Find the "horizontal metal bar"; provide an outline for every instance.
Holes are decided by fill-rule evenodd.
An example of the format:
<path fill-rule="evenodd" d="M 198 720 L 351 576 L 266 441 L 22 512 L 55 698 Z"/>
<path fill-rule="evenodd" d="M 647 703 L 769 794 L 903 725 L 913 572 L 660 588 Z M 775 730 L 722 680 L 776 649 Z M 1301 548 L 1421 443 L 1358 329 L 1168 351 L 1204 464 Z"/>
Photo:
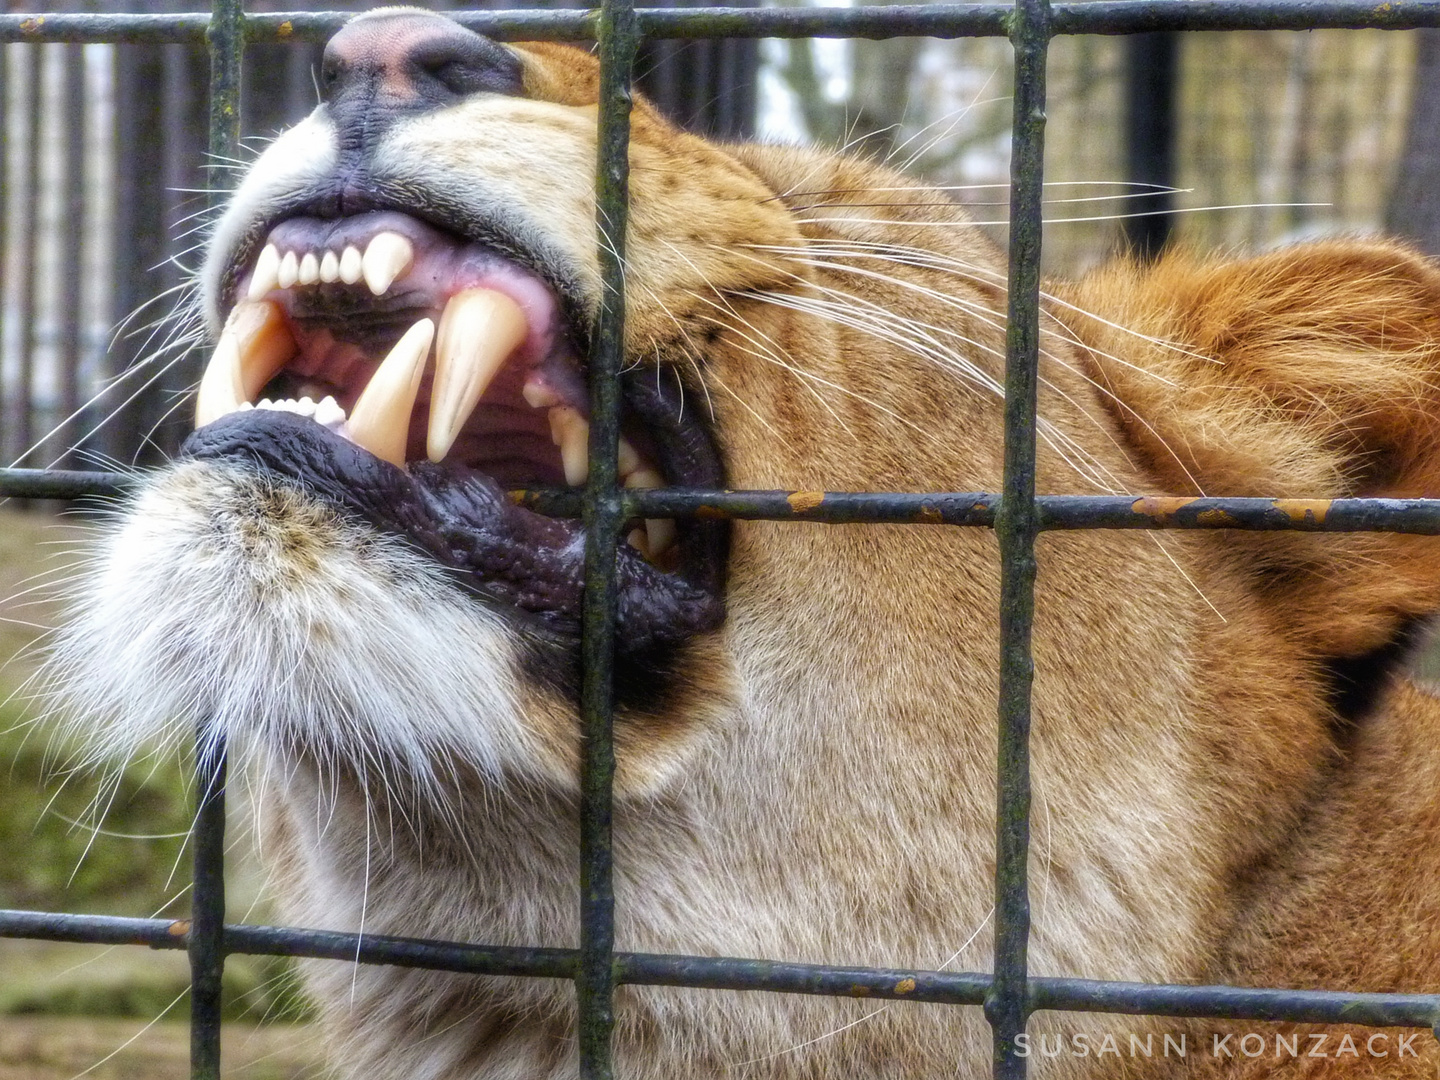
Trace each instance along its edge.
<path fill-rule="evenodd" d="M 1131 34 L 1158 31 L 1364 29 L 1413 29 L 1440 25 L 1440 4 L 1433 0 L 1261 0 L 1109 0 L 1053 4 L 1051 29 L 1054 34 Z"/>
<path fill-rule="evenodd" d="M 365 935 L 297 928 L 231 924 L 224 927 L 223 946 L 224 953 L 315 958 L 491 975 L 574 978 L 576 950 L 491 946 Z M 80 943 L 145 945 L 157 949 L 186 949 L 191 928 L 191 921 L 9 910 L 0 910 L 0 938 L 18 938 Z"/>
<path fill-rule="evenodd" d="M 124 493 L 143 479 L 143 473 L 130 474 L 84 470 L 36 469 L 0 469 L 0 498 L 70 499 L 87 496 L 112 496 Z"/>
<path fill-rule="evenodd" d="M 106 13 L 64 13 L 0 14 L 0 42 L 111 42 L 141 44 L 204 44 L 210 18 L 209 13 L 191 12 L 168 14 Z M 589 40 L 593 38 L 593 13 L 583 10 L 519 10 L 515 11 L 457 12 L 449 13 L 475 31 L 500 40 Z M 244 20 L 244 36 L 247 44 L 325 41 L 354 15 L 347 11 L 309 11 L 305 12 L 247 13 Z"/>
<path fill-rule="evenodd" d="M 653 954 L 617 953 L 619 982 L 644 985 L 670 985 L 694 988 L 776 992 L 806 995 L 888 999 L 980 1006 L 992 980 L 986 974 L 833 966 L 751 959 Z"/>
<path fill-rule="evenodd" d="M 1039 527 L 1046 531 L 1089 529 L 1232 529 L 1244 531 L 1369 532 L 1440 535 L 1440 499 L 1274 499 L 1254 497 L 1090 496 L 1037 496 Z M 993 527 L 1000 496 L 990 493 L 882 493 L 657 489 L 622 493 L 624 517 L 689 517 L 742 520 L 788 520 L 838 524 L 873 523 Z M 74 470 L 0 469 L 0 497 L 67 499 L 85 496 L 122 494 L 139 484 L 146 475 Z M 578 489 L 539 489 L 510 492 L 515 503 L 552 517 L 580 517 L 581 497 Z"/>
<path fill-rule="evenodd" d="M 1163 985 L 1060 978 L 1039 978 L 1030 981 L 1030 1006 L 1032 1010 L 1055 1010 L 1242 1020 L 1283 1020 L 1312 1023 L 1344 1023 L 1375 1027 L 1433 1027 L 1440 1019 L 1440 995 L 1355 993 L 1274 989 L 1256 989 L 1228 986 Z"/>
<path fill-rule="evenodd" d="M 1440 26 L 1440 0 L 1212 0 L 1098 0 L 1053 4 L 1051 29 L 1054 34 L 1129 34 L 1165 30 L 1201 30 L 1371 28 L 1396 30 Z M 948 37 L 1005 36 L 1012 6 L 998 3 L 870 6 L 858 7 L 641 9 L 637 13 L 642 34 L 650 39 L 846 37 L 877 39 L 912 36 Z M 209 13 L 192 12 L 163 15 L 119 13 L 21 13 L 0 15 L 0 42 L 57 42 L 202 43 L 208 23 Z M 453 11 L 449 15 L 474 31 L 502 40 L 592 40 L 595 33 L 594 12 L 580 10 Z M 251 43 L 324 40 L 352 16 L 347 11 L 251 13 L 245 17 L 245 39 Z"/>
<path fill-rule="evenodd" d="M 1162 496 L 1051 496 L 1036 497 L 1039 528 L 1047 531 L 1087 529 L 1233 529 L 1247 531 L 1376 532 L 1440 535 L 1440 499 L 1349 499 L 1317 500 L 1238 497 L 1195 498 Z M 787 520 L 837 524 L 869 523 L 922 524 L 993 527 L 1001 496 L 990 493 L 913 494 L 798 491 L 707 491 L 679 489 L 624 492 L 624 512 L 627 517 L 695 517 L 703 519 Z M 511 492 L 511 497 L 522 506 L 556 517 L 579 516 L 578 495 L 565 489 Z"/>
<path fill-rule="evenodd" d="M 1381 1027 L 1432 1027 L 1440 1017 L 1440 995 L 1358 993 L 1130 983 L 1060 978 L 1030 978 L 1028 985 L 1030 1009 L 1207 1018 L 1352 1024 Z M 851 997 L 966 1005 L 980 1005 L 992 977 L 979 973 L 849 967 L 736 958 L 637 953 L 616 953 L 616 978 L 620 983 Z M 573 979 L 578 961 L 577 950 L 494 946 L 278 927 L 230 924 L 224 928 L 225 953 L 303 957 L 497 976 Z M 179 951 L 188 945 L 189 921 L 0 910 L 0 937 L 115 945 L 132 944 Z"/>

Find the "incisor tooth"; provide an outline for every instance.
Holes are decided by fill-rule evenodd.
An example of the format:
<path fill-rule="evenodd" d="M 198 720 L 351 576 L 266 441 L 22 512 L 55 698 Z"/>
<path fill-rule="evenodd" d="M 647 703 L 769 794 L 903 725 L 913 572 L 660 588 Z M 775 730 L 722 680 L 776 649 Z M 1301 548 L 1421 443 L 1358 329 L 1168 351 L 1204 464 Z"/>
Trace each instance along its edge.
<path fill-rule="evenodd" d="M 373 295 L 379 296 L 384 294 L 395 280 L 409 268 L 413 260 L 413 246 L 407 238 L 395 232 L 382 232 L 373 238 L 367 247 L 362 260 L 364 278 Z"/>
<path fill-rule="evenodd" d="M 566 483 L 572 486 L 584 485 L 588 478 L 588 455 L 589 423 L 574 407 L 558 406 L 550 409 L 548 415 L 553 441 L 561 450 L 562 464 Z"/>
<path fill-rule="evenodd" d="M 297 279 L 299 284 L 308 285 L 316 283 L 320 277 L 319 261 L 313 252 L 307 252 L 300 261 Z"/>
<path fill-rule="evenodd" d="M 352 285 L 360 281 L 363 273 L 363 258 L 360 252 L 354 245 L 348 245 L 342 253 L 339 262 L 339 270 L 340 280 L 346 284 Z"/>
<path fill-rule="evenodd" d="M 528 333 L 528 322 L 518 304 L 506 294 L 486 289 L 471 289 L 460 292 L 450 299 L 441 317 L 436 346 L 436 368 L 431 395 L 426 455 L 434 462 L 442 461 L 500 367 Z"/>
<path fill-rule="evenodd" d="M 298 277 L 298 259 L 293 251 L 285 254 L 280 263 L 277 274 L 277 282 L 280 288 L 289 289 L 294 285 Z"/>
<path fill-rule="evenodd" d="M 337 431 L 346 419 L 346 415 L 333 396 L 327 395 L 317 404 L 314 419 L 319 423 L 333 431 Z"/>
<path fill-rule="evenodd" d="M 277 304 L 262 301 L 242 301 L 232 310 L 202 379 L 196 402 L 196 428 L 201 427 L 249 403 L 298 350 Z"/>
<path fill-rule="evenodd" d="M 339 259 L 335 252 L 326 250 L 319 264 L 319 279 L 326 284 L 335 282 L 340 279 Z"/>
<path fill-rule="evenodd" d="M 416 323 L 405 333 L 382 362 L 350 412 L 344 431 L 346 436 L 376 456 L 400 467 L 404 466 L 411 416 L 435 330 L 434 322 L 427 318 Z"/>
<path fill-rule="evenodd" d="M 253 301 L 258 300 L 275 288 L 278 283 L 278 272 L 281 260 L 279 253 L 273 244 L 266 244 L 256 262 L 248 289 L 248 299 Z"/>

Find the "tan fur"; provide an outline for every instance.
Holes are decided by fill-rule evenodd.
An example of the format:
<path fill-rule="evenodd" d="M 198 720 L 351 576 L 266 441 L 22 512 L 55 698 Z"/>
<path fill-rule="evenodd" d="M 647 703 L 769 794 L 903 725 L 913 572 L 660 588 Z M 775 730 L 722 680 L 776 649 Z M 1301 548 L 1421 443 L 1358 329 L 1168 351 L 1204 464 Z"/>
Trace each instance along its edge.
<path fill-rule="evenodd" d="M 1350 732 L 1332 715 L 1323 664 L 1376 649 L 1440 606 L 1440 548 L 1421 537 L 1081 532 L 1041 537 L 1035 644 L 1032 973 L 1118 979 L 1388 990 L 1433 989 L 1440 978 L 1440 708 L 1401 682 Z M 665 715 L 622 714 L 616 822 L 618 948 L 836 963 L 983 970 L 990 966 L 998 572 L 994 537 L 981 529 L 736 523 L 724 628 L 684 652 L 687 691 Z M 954 491 L 999 489 L 1001 400 L 974 380 L 1000 377 L 1004 259 L 940 194 L 871 164 L 811 150 L 713 145 L 674 130 L 641 101 L 634 121 L 627 348 L 634 364 L 676 364 L 686 377 L 689 406 L 710 414 L 733 488 Z M 1334 496 L 1440 494 L 1440 271 L 1400 245 L 1339 241 L 1226 262 L 1175 256 L 1150 270 L 1122 262 L 1055 293 L 1044 319 L 1040 491 Z M 367 931 L 562 947 L 575 944 L 574 704 L 521 684 L 518 722 L 528 735 L 497 748 L 498 773 L 451 763 L 442 800 L 287 744 L 252 747 L 264 793 L 262 838 L 289 920 Z M 988 1030 L 978 1009 L 631 987 L 619 994 L 619 1076 L 981 1077 L 989 1074 Z M 501 203 L 510 222 L 570 261 L 594 304 L 593 63 L 575 50 L 523 46 L 528 100 L 487 97 L 400 124 L 382 149 L 397 176 Z M 569 986 L 315 963 L 309 973 L 348 1076 L 559 1077 L 574 1069 Z M 1434 1040 L 1420 1038 L 1418 1059 L 1374 1061 L 1037 1057 L 1032 1073 L 1045 1077 L 1433 1076 Z M 1031 1033 L 1202 1034 L 1220 1027 L 1159 1019 L 1038 1015 Z M 242 552 L 198 528 L 174 543 L 226 566 L 285 563 L 284 550 Z M 245 514 L 234 493 L 197 494 L 193 470 L 158 486 L 200 513 Z M 299 589 L 345 633 L 346 600 L 322 581 Z M 100 598 L 79 631 L 123 619 L 122 600 Z M 321 562 L 369 575 L 366 553 L 333 550 Z M 485 662 L 515 674 L 500 650 Z"/>

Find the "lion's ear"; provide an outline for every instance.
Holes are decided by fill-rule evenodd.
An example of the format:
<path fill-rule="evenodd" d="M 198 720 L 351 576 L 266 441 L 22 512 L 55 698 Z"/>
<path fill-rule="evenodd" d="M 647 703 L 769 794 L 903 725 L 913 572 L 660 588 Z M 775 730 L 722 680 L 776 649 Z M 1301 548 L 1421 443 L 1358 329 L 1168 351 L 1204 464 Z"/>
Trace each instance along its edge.
<path fill-rule="evenodd" d="M 1075 308 L 1056 312 L 1084 348 L 1092 376 L 1108 396 L 1107 406 L 1158 491 L 1180 494 L 1281 496 L 1302 498 L 1440 496 L 1440 269 L 1402 245 L 1375 241 L 1338 241 L 1293 247 L 1246 260 L 1199 260 L 1177 254 L 1148 269 L 1128 262 L 1104 268 L 1064 293 Z M 1385 647 L 1418 618 L 1440 611 L 1440 541 L 1428 537 L 1271 535 L 1226 538 L 1227 561 L 1242 567 L 1287 625 L 1321 655 L 1352 656 Z"/>
<path fill-rule="evenodd" d="M 1440 496 L 1440 270 L 1425 258 L 1398 244 L 1359 241 L 1301 245 L 1247 260 L 1201 261 L 1173 255 L 1149 270 L 1127 262 L 1105 268 L 1076 286 L 1065 299 L 1106 322 L 1079 315 L 1065 319 L 1086 346 L 1094 375 L 1112 395 L 1106 404 L 1163 489 L 1177 493 L 1305 497 Z"/>

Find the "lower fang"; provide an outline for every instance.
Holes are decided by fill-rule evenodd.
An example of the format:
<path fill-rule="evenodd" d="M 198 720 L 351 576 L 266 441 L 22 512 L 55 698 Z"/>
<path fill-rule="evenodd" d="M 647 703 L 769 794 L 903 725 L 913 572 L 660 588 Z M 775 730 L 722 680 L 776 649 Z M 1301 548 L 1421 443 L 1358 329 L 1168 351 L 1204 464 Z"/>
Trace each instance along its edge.
<path fill-rule="evenodd" d="M 627 543 L 648 560 L 651 558 L 651 550 L 646 530 L 638 527 L 630 531 L 627 536 Z"/>
<path fill-rule="evenodd" d="M 351 440 L 377 457 L 403 469 L 411 417 L 435 329 L 432 319 L 421 319 L 403 335 L 377 369 L 352 409 L 343 434 Z"/>
<path fill-rule="evenodd" d="M 676 536 L 676 529 L 675 522 L 671 519 L 645 519 L 645 530 L 649 551 L 652 558 L 661 554 L 673 544 Z"/>
<path fill-rule="evenodd" d="M 583 486 L 588 479 L 589 465 L 588 455 L 589 423 L 574 407 L 558 406 L 550 409 L 548 416 L 551 428 L 552 440 L 561 450 L 562 464 L 566 482 L 570 486 Z"/>

